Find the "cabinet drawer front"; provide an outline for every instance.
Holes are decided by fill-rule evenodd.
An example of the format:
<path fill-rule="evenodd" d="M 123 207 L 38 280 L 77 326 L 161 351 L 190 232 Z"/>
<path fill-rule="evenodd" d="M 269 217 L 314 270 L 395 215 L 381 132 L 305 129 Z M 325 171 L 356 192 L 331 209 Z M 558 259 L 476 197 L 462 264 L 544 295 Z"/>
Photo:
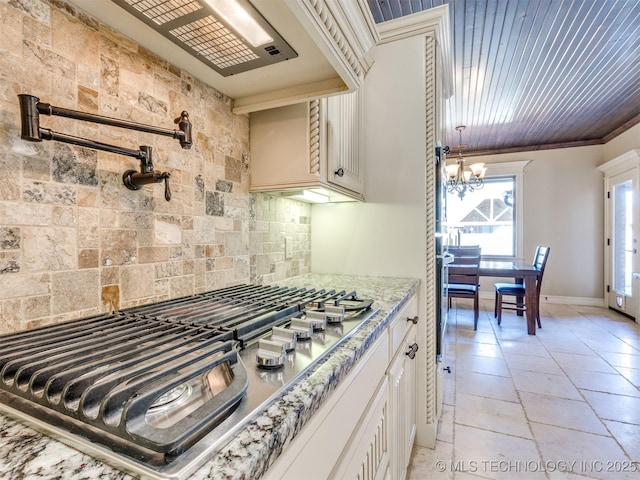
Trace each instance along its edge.
<path fill-rule="evenodd" d="M 390 356 L 392 359 L 410 328 L 414 324 L 407 318 L 414 318 L 417 314 L 418 306 L 417 297 L 414 295 L 401 310 L 400 312 L 390 325 Z"/>

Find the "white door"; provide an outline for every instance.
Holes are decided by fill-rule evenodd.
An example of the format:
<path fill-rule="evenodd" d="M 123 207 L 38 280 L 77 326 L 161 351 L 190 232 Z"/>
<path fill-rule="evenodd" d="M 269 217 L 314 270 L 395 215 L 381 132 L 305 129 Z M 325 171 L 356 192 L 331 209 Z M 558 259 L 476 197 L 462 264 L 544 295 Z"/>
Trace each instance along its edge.
<path fill-rule="evenodd" d="M 637 268 L 636 263 L 638 244 L 638 224 L 635 220 L 638 214 L 636 169 L 632 169 L 609 178 L 608 204 L 610 224 L 608 229 L 609 235 L 607 242 L 610 259 L 610 277 L 607 281 L 608 289 L 608 306 L 634 318 L 636 317 L 636 302 L 634 298 L 638 293 L 634 292 L 632 275 Z"/>

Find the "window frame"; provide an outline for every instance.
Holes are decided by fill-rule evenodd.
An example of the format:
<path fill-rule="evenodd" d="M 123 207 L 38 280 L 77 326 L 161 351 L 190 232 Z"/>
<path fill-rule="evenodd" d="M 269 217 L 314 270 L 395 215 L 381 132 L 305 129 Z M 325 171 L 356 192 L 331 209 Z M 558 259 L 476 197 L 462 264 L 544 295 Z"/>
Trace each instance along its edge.
<path fill-rule="evenodd" d="M 524 169 L 530 160 L 512 162 L 490 163 L 486 163 L 487 171 L 486 179 L 502 178 L 506 178 L 510 177 L 514 179 L 514 200 L 515 208 L 513 213 L 515 226 L 515 233 L 516 237 L 514 243 L 515 251 L 513 256 L 505 255 L 481 255 L 485 258 L 492 260 L 514 260 L 523 258 L 523 254 L 524 210 Z"/>

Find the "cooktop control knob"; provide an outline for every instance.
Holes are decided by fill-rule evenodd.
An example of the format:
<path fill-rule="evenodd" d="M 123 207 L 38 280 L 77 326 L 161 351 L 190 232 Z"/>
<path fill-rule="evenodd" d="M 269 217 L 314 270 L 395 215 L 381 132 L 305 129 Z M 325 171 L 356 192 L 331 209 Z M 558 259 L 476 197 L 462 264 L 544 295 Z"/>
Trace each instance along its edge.
<path fill-rule="evenodd" d="M 340 305 L 332 306 L 327 305 L 325 308 L 325 314 L 327 319 L 327 323 L 339 323 L 343 321 L 345 317 L 345 310 L 344 306 Z"/>
<path fill-rule="evenodd" d="M 273 368 L 283 366 L 286 359 L 286 354 L 285 345 L 279 342 L 266 339 L 260 339 L 258 343 L 258 350 L 256 354 L 256 360 L 259 366 Z"/>
<path fill-rule="evenodd" d="M 327 320 L 326 315 L 324 311 L 312 310 L 306 310 L 306 318 L 311 321 L 312 326 L 314 331 L 317 330 L 324 330 L 326 326 Z"/>
<path fill-rule="evenodd" d="M 296 333 L 288 329 L 281 327 L 272 327 L 272 334 L 270 340 L 283 344 L 286 351 L 294 350 L 296 346 L 296 342 L 297 338 Z"/>
<path fill-rule="evenodd" d="M 295 333 L 296 337 L 298 341 L 307 340 L 311 338 L 313 332 L 313 328 L 311 320 L 304 318 L 293 318 L 288 329 Z"/>

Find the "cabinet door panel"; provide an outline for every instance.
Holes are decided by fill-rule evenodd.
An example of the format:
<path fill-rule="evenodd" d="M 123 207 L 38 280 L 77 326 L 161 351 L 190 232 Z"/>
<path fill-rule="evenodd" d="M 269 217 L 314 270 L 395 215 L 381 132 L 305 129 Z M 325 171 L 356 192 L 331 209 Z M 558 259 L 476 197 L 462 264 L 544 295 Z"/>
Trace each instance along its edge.
<path fill-rule="evenodd" d="M 360 133 L 360 128 L 362 124 L 361 111 L 361 91 L 328 97 L 322 102 L 326 111 L 327 161 L 327 181 L 356 192 L 362 193 L 364 180 L 363 163 L 360 158 L 362 137 Z"/>
<path fill-rule="evenodd" d="M 389 404 L 389 386 L 386 379 L 375 396 L 366 416 L 362 420 L 360 427 L 353 435 L 348 449 L 344 452 L 343 457 L 333 471 L 330 478 L 345 478 L 360 480 L 383 480 L 389 471 L 388 418 Z"/>
<path fill-rule="evenodd" d="M 412 325 L 396 354 L 389 368 L 388 373 L 390 385 L 390 448 L 391 454 L 390 463 L 392 479 L 405 479 L 416 430 L 416 359 L 407 354 L 416 343 L 416 327 Z"/>
<path fill-rule="evenodd" d="M 403 353 L 399 351 L 399 354 L 391 365 L 389 370 L 390 388 L 390 442 L 392 450 L 391 465 L 392 478 L 399 479 L 405 478 L 405 471 L 406 467 L 403 461 L 405 457 L 405 444 L 406 428 L 405 401 L 407 377 L 406 367 Z M 407 347 L 404 342 L 402 348 Z"/>
<path fill-rule="evenodd" d="M 417 414 L 416 409 L 416 389 L 417 361 L 405 355 L 405 369 L 406 383 L 404 391 L 405 397 L 404 413 L 405 415 L 405 440 L 404 458 L 405 472 L 410 460 L 413 445 L 416 433 L 416 418 Z M 417 334 L 417 329 L 413 327 L 407 336 L 407 349 L 416 344 Z"/>

